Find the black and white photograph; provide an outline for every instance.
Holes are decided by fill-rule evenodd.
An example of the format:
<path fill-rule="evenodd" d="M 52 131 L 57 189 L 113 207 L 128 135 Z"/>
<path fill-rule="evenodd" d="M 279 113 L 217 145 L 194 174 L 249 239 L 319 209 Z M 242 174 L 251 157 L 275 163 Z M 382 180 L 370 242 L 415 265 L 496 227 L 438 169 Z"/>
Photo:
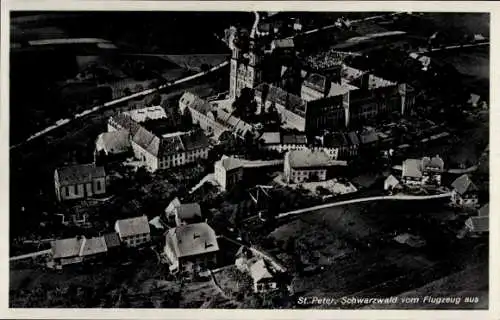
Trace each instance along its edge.
<path fill-rule="evenodd" d="M 361 3 L 358 10 L 312 11 L 226 11 L 202 10 L 30 10 L 9 10 L 8 91 L 9 160 L 8 269 L 8 308 L 174 309 L 347 310 L 488 310 L 490 306 L 489 246 L 490 12 L 364 11 Z"/>

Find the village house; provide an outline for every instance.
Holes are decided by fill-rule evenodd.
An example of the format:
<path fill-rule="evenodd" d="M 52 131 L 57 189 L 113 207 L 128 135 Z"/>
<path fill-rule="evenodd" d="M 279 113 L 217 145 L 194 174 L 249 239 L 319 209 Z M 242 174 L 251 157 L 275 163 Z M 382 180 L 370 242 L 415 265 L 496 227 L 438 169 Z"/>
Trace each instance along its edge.
<path fill-rule="evenodd" d="M 305 134 L 286 134 L 278 132 L 264 132 L 260 138 L 259 138 L 264 149 L 275 150 L 279 152 L 294 150 L 302 150 L 307 148 L 307 138 Z"/>
<path fill-rule="evenodd" d="M 466 220 L 465 225 L 466 230 L 473 236 L 479 236 L 485 234 L 489 232 L 489 204 L 486 204 L 478 210 L 478 215 L 470 217 Z"/>
<path fill-rule="evenodd" d="M 167 134 L 160 137 L 143 127 L 128 114 L 122 113 L 110 118 L 108 122 L 108 133 L 116 134 L 117 131 L 128 132 L 128 136 L 135 158 L 141 161 L 146 168 L 151 171 L 180 166 L 194 162 L 200 159 L 206 159 L 211 146 L 206 135 L 200 130 L 196 130 L 188 132 L 179 132 Z"/>
<path fill-rule="evenodd" d="M 198 203 L 189 203 L 181 204 L 179 201 L 179 204 L 174 206 L 171 210 L 166 211 L 166 215 L 168 223 L 175 223 L 176 226 L 179 226 L 192 223 L 197 223 L 202 222 L 202 217 L 201 208 Z M 175 197 L 174 201 L 177 199 Z"/>
<path fill-rule="evenodd" d="M 190 92 L 185 92 L 179 101 L 179 108 L 181 113 L 190 112 L 193 124 L 197 124 L 207 135 L 217 141 L 219 140 L 224 133 L 228 132 L 240 138 L 244 138 L 247 133 L 252 133 L 253 127 L 241 119 L 232 115 L 232 113 L 220 107 L 213 105 L 196 95 Z"/>
<path fill-rule="evenodd" d="M 384 181 L 384 190 L 393 192 L 391 191 L 401 190 L 402 188 L 402 187 L 399 181 L 393 175 L 389 175 Z"/>
<path fill-rule="evenodd" d="M 61 201 L 86 198 L 91 196 L 104 194 L 106 191 L 106 176 L 104 168 L 93 164 L 84 164 L 80 165 L 69 166 L 56 169 L 54 173 L 54 179 L 56 198 Z"/>
<path fill-rule="evenodd" d="M 131 153 L 132 150 L 129 135 L 129 131 L 122 129 L 121 130 L 101 133 L 96 140 L 95 155 L 96 156 L 103 152 L 105 156 L 113 155 L 117 155 Z"/>
<path fill-rule="evenodd" d="M 145 122 L 149 120 L 153 120 L 166 119 L 167 115 L 163 107 L 159 106 L 150 106 L 152 107 L 148 107 L 137 109 L 131 110 L 124 112 L 124 113 L 128 115 L 135 121 L 139 123 Z"/>
<path fill-rule="evenodd" d="M 82 236 L 80 237 L 56 240 L 51 243 L 52 258 L 54 267 L 60 269 L 65 266 L 95 259 L 107 252 L 107 248 L 106 243 L 103 237 L 89 238 Z"/>
<path fill-rule="evenodd" d="M 423 182 L 426 184 L 441 185 L 441 177 L 444 170 L 444 161 L 438 155 L 432 158 L 426 157 L 422 158 L 423 176 Z"/>
<path fill-rule="evenodd" d="M 248 274 L 252 278 L 253 282 L 253 291 L 256 293 L 263 293 L 273 291 L 278 289 L 278 284 L 276 278 L 270 270 L 263 258 L 254 256 L 252 254 L 247 248 L 241 247 L 236 255 L 235 265 L 240 272 Z"/>
<path fill-rule="evenodd" d="M 174 274 L 180 273 L 181 275 L 191 277 L 198 275 L 202 272 L 213 267 L 217 261 L 217 254 L 219 247 L 216 235 L 213 229 L 207 223 L 203 223 L 188 224 L 169 229 L 166 234 L 166 238 L 164 250 L 164 254 L 168 261 L 170 271 Z"/>
<path fill-rule="evenodd" d="M 323 151 L 296 150 L 294 151 L 290 151 L 285 154 L 284 165 L 284 180 L 288 183 L 300 183 L 310 181 L 323 181 L 327 179 L 327 173 L 328 169 L 334 166 L 340 166 L 344 167 L 348 165 L 346 161 L 333 160 Z"/>
<path fill-rule="evenodd" d="M 478 189 L 476 185 L 472 181 L 467 174 L 464 174 L 459 177 L 451 184 L 452 190 L 452 203 L 458 206 L 469 208 L 475 208 L 478 204 Z"/>
<path fill-rule="evenodd" d="M 243 177 L 243 165 L 240 160 L 231 157 L 221 156 L 223 157 L 214 164 L 214 173 L 215 181 L 221 186 L 221 190 L 225 191 L 229 190 L 242 181 Z"/>
<path fill-rule="evenodd" d="M 423 183 L 423 176 L 421 168 L 421 159 L 407 159 L 403 162 L 402 169 L 402 182 L 406 185 L 411 187 L 416 186 L 421 186 Z"/>
<path fill-rule="evenodd" d="M 115 232 L 119 235 L 120 241 L 128 247 L 136 247 L 144 244 L 150 242 L 151 239 L 150 234 L 150 229 L 148 221 L 146 216 L 136 217 L 127 219 L 117 220 L 115 224 Z"/>
<path fill-rule="evenodd" d="M 421 159 L 408 159 L 403 162 L 402 169 L 402 182 L 408 186 L 412 186 L 435 185 L 439 186 L 441 183 L 441 176 L 444 170 L 444 161 L 438 156 L 436 156 L 431 158 L 425 157 Z"/>

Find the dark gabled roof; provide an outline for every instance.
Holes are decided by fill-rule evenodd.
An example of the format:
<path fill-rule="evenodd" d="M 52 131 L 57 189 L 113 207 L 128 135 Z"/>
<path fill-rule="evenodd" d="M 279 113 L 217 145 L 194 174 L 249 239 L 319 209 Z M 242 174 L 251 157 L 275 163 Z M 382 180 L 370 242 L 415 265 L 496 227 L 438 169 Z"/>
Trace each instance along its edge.
<path fill-rule="evenodd" d="M 144 149 L 150 151 L 148 148 L 155 138 L 158 139 L 154 134 L 147 130 L 143 127 L 140 127 L 137 131 L 135 135 L 133 136 L 132 141 Z M 157 155 L 157 150 L 156 153 L 150 152 Z"/>
<path fill-rule="evenodd" d="M 210 146 L 210 144 L 208 138 L 204 133 L 203 131 L 199 130 L 197 130 L 197 131 L 183 135 L 180 136 L 181 141 L 185 151 L 189 151 L 201 148 L 206 148 Z"/>
<path fill-rule="evenodd" d="M 132 119 L 129 115 L 124 113 L 120 113 L 120 114 L 114 116 L 109 120 L 116 123 L 124 129 L 128 131 L 131 136 L 134 136 L 141 127 L 137 122 Z"/>
<path fill-rule="evenodd" d="M 85 183 L 93 181 L 93 179 L 105 177 L 105 172 L 104 167 L 96 167 L 95 164 L 84 164 L 80 165 L 70 166 L 56 169 L 59 185 L 68 185 L 80 183 Z"/>
<path fill-rule="evenodd" d="M 471 192 L 478 191 L 478 189 L 476 185 L 472 182 L 467 174 L 464 174 L 456 179 L 452 184 L 451 186 L 458 194 L 463 195 L 467 193 L 467 192 Z"/>
<path fill-rule="evenodd" d="M 331 148 L 332 147 L 339 147 L 348 145 L 348 142 L 344 134 L 340 133 L 333 133 L 329 135 L 329 139 L 326 139 L 325 142 L 325 147 Z"/>
<path fill-rule="evenodd" d="M 181 220 L 193 219 L 197 217 L 201 218 L 202 217 L 201 212 L 201 208 L 199 204 L 197 203 L 185 203 L 187 204 L 182 204 L 176 208 L 177 212 L 177 217 Z"/>
<path fill-rule="evenodd" d="M 282 143 L 285 144 L 294 144 L 303 145 L 307 144 L 307 138 L 305 134 L 284 134 L 282 138 Z"/>
<path fill-rule="evenodd" d="M 118 234 L 115 232 L 113 233 L 105 234 L 104 237 L 105 242 L 108 249 L 110 248 L 119 247 L 121 243 L 120 244 L 120 239 Z"/>
<path fill-rule="evenodd" d="M 348 132 L 346 136 L 348 138 L 351 145 L 359 145 L 360 143 L 359 139 L 356 133 L 352 131 L 350 132 Z"/>
<path fill-rule="evenodd" d="M 478 215 L 481 216 L 489 216 L 489 203 L 487 203 L 478 210 Z"/>
<path fill-rule="evenodd" d="M 306 102 L 299 97 L 293 94 L 289 93 L 284 90 L 280 88 L 275 86 L 263 83 L 255 88 L 255 91 L 261 93 L 265 85 L 269 85 L 269 92 L 268 90 L 267 100 L 283 106 L 287 109 L 301 116 L 305 116 L 306 108 Z"/>

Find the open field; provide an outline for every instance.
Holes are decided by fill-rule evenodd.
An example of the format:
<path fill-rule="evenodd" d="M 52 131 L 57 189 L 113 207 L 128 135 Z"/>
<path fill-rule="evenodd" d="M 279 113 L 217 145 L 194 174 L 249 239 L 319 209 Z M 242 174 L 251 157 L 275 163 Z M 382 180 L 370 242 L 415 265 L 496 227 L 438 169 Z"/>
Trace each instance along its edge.
<path fill-rule="evenodd" d="M 285 263 L 291 270 L 295 270 L 294 289 L 297 296 L 329 296 L 333 297 L 356 296 L 393 296 L 425 285 L 430 282 L 487 259 L 487 249 L 476 246 L 477 242 L 459 241 L 454 237 L 456 232 L 463 224 L 463 218 L 450 224 L 450 212 L 446 213 L 447 209 L 436 203 L 415 203 L 411 205 L 395 202 L 386 202 L 358 205 L 351 205 L 320 210 L 301 216 L 282 225 L 269 234 L 277 247 L 268 249 Z M 393 240 L 393 236 L 407 232 L 427 241 L 423 248 L 413 248 L 400 244 Z M 476 290 L 471 286 L 464 284 L 462 290 Z M 333 308 L 331 306 L 306 306 L 301 307 Z M 481 273 L 482 278 L 488 275 Z"/>

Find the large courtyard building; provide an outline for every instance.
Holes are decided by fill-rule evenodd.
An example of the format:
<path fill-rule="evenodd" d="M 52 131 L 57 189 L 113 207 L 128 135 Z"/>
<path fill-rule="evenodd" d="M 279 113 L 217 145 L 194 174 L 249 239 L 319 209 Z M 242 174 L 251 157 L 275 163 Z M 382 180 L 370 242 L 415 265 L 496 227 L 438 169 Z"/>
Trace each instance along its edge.
<path fill-rule="evenodd" d="M 287 183 L 299 183 L 311 181 L 322 181 L 327 180 L 328 169 L 335 166 L 347 167 L 347 161 L 332 160 L 330 156 L 323 151 L 299 150 L 293 150 L 295 151 L 290 151 L 285 154 L 284 165 L 284 178 Z"/>
<path fill-rule="evenodd" d="M 201 130 L 197 130 L 186 132 L 180 132 L 158 136 L 154 134 L 133 119 L 130 115 L 122 113 L 110 118 L 108 122 L 108 132 L 127 131 L 135 158 L 142 162 L 145 167 L 151 171 L 180 166 L 194 162 L 200 159 L 206 159 L 211 146 L 206 135 Z"/>

